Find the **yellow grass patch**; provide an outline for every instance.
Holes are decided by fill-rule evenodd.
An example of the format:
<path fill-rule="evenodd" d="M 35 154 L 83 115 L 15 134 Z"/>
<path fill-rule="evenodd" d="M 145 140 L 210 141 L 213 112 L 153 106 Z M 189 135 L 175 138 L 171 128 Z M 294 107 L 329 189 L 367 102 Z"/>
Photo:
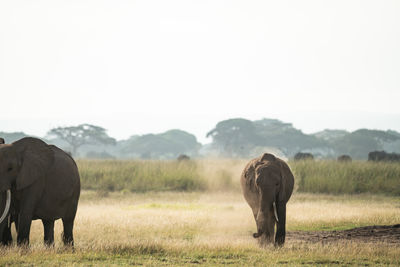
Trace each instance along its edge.
<path fill-rule="evenodd" d="M 106 198 L 101 198 L 94 192 L 83 192 L 75 224 L 75 253 L 63 248 L 61 241 L 62 224 L 60 220 L 56 222 L 55 232 L 56 244 L 54 249 L 45 249 L 43 245 L 43 229 L 40 221 L 33 221 L 31 233 L 31 249 L 27 252 L 15 247 L 0 250 L 1 259 L 0 264 L 33 264 L 52 265 L 61 263 L 118 265 L 133 264 L 157 265 L 161 264 L 174 265 L 184 265 L 190 263 L 254 265 L 277 264 L 297 265 L 302 264 L 342 264 L 347 265 L 364 263 L 369 264 L 395 264 L 400 252 L 400 247 L 386 244 L 381 245 L 349 242 L 345 241 L 326 245 L 294 242 L 288 239 L 284 248 L 278 250 L 271 248 L 261 249 L 251 235 L 256 229 L 253 217 L 250 209 L 239 192 L 177 193 L 166 192 L 162 193 L 133 194 L 113 193 Z M 400 202 L 395 198 L 364 195 L 360 196 L 342 196 L 295 194 L 288 204 L 288 213 L 287 224 L 288 230 L 317 230 L 349 228 L 357 226 L 377 224 L 394 224 L 400 221 Z"/>

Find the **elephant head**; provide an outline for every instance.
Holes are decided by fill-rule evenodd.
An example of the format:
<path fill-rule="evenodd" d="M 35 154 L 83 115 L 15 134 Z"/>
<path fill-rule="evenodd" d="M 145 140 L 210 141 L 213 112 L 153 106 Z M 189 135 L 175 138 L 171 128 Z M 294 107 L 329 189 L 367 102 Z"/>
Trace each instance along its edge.
<path fill-rule="evenodd" d="M 0 218 L 0 223 L 5 219 L 10 205 L 11 197 L 11 188 L 15 188 L 16 190 L 20 190 L 29 186 L 39 179 L 45 177 L 45 172 L 53 161 L 53 152 L 49 149 L 47 144 L 40 140 L 33 138 L 24 138 L 12 144 L 0 144 L 0 193 L 2 194 L 6 192 L 7 198 L 4 210 Z"/>

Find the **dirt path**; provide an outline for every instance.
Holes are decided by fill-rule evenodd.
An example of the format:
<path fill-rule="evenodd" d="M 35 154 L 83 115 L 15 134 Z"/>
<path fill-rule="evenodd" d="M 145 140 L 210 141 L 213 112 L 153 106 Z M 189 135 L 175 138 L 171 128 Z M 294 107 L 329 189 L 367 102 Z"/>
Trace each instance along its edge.
<path fill-rule="evenodd" d="M 379 226 L 376 225 L 356 228 L 340 231 L 329 231 L 311 232 L 295 231 L 287 232 L 287 240 L 291 240 L 295 241 L 316 243 L 321 242 L 323 243 L 328 242 L 332 242 L 345 240 L 349 240 L 359 242 L 383 242 L 395 244 L 400 244 L 400 224 L 395 224 L 397 225 Z"/>

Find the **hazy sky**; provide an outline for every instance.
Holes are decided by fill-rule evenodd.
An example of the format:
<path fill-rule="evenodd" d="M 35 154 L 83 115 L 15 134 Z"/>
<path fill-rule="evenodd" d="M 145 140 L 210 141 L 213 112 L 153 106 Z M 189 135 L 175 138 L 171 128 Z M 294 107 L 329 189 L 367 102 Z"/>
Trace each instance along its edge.
<path fill-rule="evenodd" d="M 201 142 L 208 142 L 204 136 L 218 121 L 234 117 L 241 117 L 249 119 L 275 118 L 288 122 L 308 133 L 330 128 L 354 130 L 362 127 L 400 130 L 400 1 L 337 0 L 293 1 L 250 1 L 190 0 L 174 1 L 82 0 L 0 1 L 0 131 L 23 131 L 27 133 L 42 136 L 52 127 L 89 123 L 105 127 L 111 136 L 122 139 L 133 135 L 178 128 L 194 133 Z"/>

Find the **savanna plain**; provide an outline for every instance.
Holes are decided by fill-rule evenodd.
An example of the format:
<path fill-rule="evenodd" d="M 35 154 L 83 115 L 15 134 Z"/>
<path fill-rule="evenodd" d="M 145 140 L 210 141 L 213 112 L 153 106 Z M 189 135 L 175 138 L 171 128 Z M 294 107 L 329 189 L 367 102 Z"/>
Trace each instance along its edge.
<path fill-rule="evenodd" d="M 287 206 L 287 239 L 283 248 L 265 247 L 261 248 L 251 234 L 257 229 L 250 209 L 242 196 L 239 183 L 240 175 L 247 161 L 243 160 L 205 159 L 190 161 L 123 161 L 77 160 L 81 175 L 82 191 L 74 228 L 75 248 L 64 248 L 61 241 L 62 222 L 58 220 L 55 225 L 55 246 L 47 249 L 43 244 L 43 228 L 40 220 L 32 223 L 29 248 L 19 248 L 15 244 L 7 248 L 0 248 L 0 266 L 43 266 L 99 266 L 138 265 L 151 266 L 174 265 L 178 266 L 195 265 L 222 265 L 263 266 L 276 265 L 313 266 L 317 265 L 354 266 L 400 265 L 400 235 L 390 231 L 379 237 L 374 236 L 374 229 L 368 230 L 371 234 L 364 238 L 353 237 L 347 230 L 367 226 L 395 225 L 400 223 L 400 163 L 375 163 L 359 161 L 348 163 L 339 163 L 335 161 L 315 161 L 289 162 L 296 179 L 295 190 Z M 325 238 L 329 235 L 339 238 Z M 16 235 L 13 227 L 14 240 Z"/>

